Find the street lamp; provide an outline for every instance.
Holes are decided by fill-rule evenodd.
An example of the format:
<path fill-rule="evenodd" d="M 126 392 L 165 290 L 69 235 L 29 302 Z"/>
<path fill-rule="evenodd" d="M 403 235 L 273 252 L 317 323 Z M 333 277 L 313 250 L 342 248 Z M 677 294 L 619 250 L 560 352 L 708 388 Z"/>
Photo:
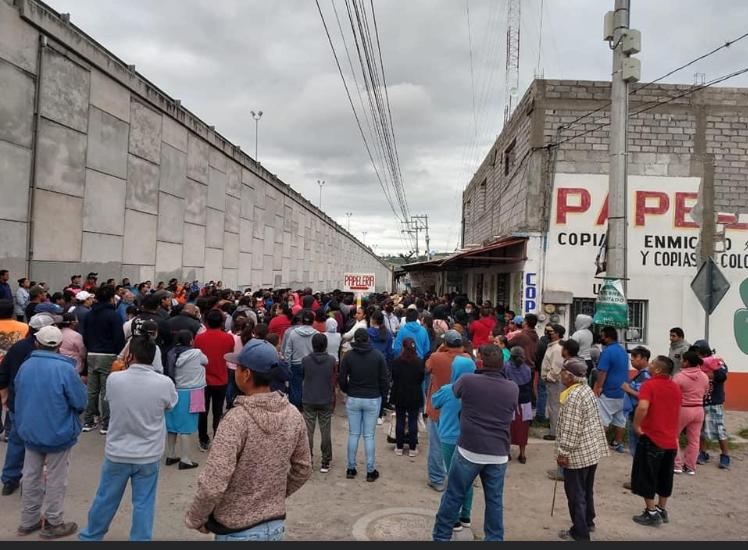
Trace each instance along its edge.
<path fill-rule="evenodd" d="M 363 244 L 366 245 L 366 239 L 367 231 L 363 231 L 362 233 L 363 237 Z"/>
<path fill-rule="evenodd" d="M 347 222 L 347 231 L 350 232 L 350 219 L 353 214 L 352 212 L 346 212 Z"/>
<path fill-rule="evenodd" d="M 259 163 L 258 154 L 258 131 L 259 121 L 263 115 L 263 111 L 259 110 L 256 114 L 255 111 L 251 111 L 251 115 L 255 121 L 256 130 L 255 135 L 255 160 Z"/>
<path fill-rule="evenodd" d="M 317 183 L 320 189 L 319 202 L 319 208 L 321 211 L 322 203 L 322 189 L 325 184 L 325 181 L 323 180 L 317 180 Z"/>

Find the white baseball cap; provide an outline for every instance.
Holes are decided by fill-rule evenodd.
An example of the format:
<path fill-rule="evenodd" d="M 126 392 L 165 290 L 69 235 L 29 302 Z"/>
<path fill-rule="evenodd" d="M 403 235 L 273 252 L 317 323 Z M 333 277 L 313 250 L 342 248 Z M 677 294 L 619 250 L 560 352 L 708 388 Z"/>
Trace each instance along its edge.
<path fill-rule="evenodd" d="M 45 327 L 51 326 L 57 323 L 62 321 L 62 317 L 57 315 L 53 315 L 48 313 L 40 313 L 32 316 L 28 323 L 31 328 L 35 330 L 39 330 Z"/>
<path fill-rule="evenodd" d="M 54 347 L 58 347 L 62 342 L 63 336 L 60 330 L 54 326 L 45 326 L 38 331 L 35 335 L 36 340 L 43 346 L 51 348 Z"/>
<path fill-rule="evenodd" d="M 80 291 L 75 296 L 77 301 L 82 302 L 87 300 L 88 299 L 93 297 L 94 295 L 86 291 Z"/>

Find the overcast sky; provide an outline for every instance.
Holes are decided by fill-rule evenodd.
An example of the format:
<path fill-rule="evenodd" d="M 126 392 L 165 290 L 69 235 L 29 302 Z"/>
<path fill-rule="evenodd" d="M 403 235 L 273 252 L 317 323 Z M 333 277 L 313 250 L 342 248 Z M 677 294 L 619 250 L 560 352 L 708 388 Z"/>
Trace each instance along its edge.
<path fill-rule="evenodd" d="M 46 0 L 55 10 L 71 14 L 71 21 L 166 92 L 248 153 L 254 155 L 255 129 L 250 110 L 265 112 L 259 124 L 259 161 L 315 204 L 320 200 L 317 180 L 325 180 L 322 208 L 345 227 L 347 212 L 352 212 L 350 230 L 381 253 L 405 251 L 400 228 L 382 194 L 362 141 L 313 0 Z M 412 214 L 429 214 L 432 250 L 453 252 L 459 239 L 460 194 L 498 133 L 503 119 L 506 3 L 499 0 L 373 0 L 407 200 Z M 542 34 L 540 30 L 541 0 L 522 0 L 520 89 L 523 94 L 536 72 L 540 48 L 540 66 L 546 78 L 609 80 L 611 52 L 601 39 L 603 12 L 612 8 L 613 0 L 544 0 Z M 631 26 L 642 31 L 642 81 L 653 79 L 748 30 L 748 2 L 741 0 L 632 0 Z M 666 80 L 690 85 L 696 72 L 705 73 L 707 80 L 748 66 L 748 39 Z M 319 1 L 357 102 L 331 0 Z M 353 47 L 350 24 L 341 19 L 349 47 Z M 746 75 L 729 81 L 732 86 L 748 86 Z M 334 0 L 341 18 L 346 13 L 343 0 Z M 471 78 L 468 28 L 472 44 L 473 74 Z"/>

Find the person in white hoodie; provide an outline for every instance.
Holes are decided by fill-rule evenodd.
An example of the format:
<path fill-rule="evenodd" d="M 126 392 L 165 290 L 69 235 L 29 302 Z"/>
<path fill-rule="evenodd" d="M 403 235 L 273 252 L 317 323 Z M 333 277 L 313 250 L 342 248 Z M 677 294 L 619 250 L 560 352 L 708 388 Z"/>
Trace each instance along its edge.
<path fill-rule="evenodd" d="M 337 363 L 341 357 L 339 356 L 342 339 L 342 335 L 338 331 L 338 326 L 337 321 L 333 318 L 328 318 L 325 322 L 325 334 L 327 337 L 327 353 L 334 357 Z"/>
<path fill-rule="evenodd" d="M 593 363 L 591 353 L 591 349 L 593 345 L 594 337 L 590 328 L 593 324 L 593 320 L 591 316 L 583 314 L 578 314 L 575 320 L 575 332 L 569 337 L 579 343 L 579 349 L 578 356 L 587 364 L 587 376 L 588 379 L 593 367 Z"/>
<path fill-rule="evenodd" d="M 177 463 L 180 471 L 195 468 L 199 465 L 188 457 L 188 450 L 190 446 L 190 437 L 197 432 L 199 413 L 204 411 L 204 389 L 206 385 L 205 367 L 208 363 L 208 358 L 202 351 L 193 347 L 193 336 L 189 330 L 180 330 L 176 336 L 175 347 L 168 353 L 167 368 L 168 373 L 173 376 L 178 396 L 178 402 L 174 408 L 166 412 L 165 416 L 167 432 L 165 465 L 169 466 Z"/>

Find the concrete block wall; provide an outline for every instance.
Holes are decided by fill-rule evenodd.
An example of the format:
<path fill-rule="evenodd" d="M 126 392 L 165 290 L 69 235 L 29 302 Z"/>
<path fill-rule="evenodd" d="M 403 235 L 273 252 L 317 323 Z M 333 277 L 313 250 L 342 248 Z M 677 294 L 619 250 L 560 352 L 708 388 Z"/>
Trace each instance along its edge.
<path fill-rule="evenodd" d="M 391 271 L 368 249 L 310 203 L 181 106 L 44 5 L 33 0 L 22 0 L 14 7 L 0 0 L 0 82 L 4 83 L 0 106 L 0 254 L 2 267 L 12 270 L 14 279 L 30 270 L 30 277 L 61 287 L 73 272 L 98 271 L 102 277 L 161 280 L 173 277 L 203 280 L 223 280 L 226 287 L 311 287 L 327 291 L 341 286 L 344 272 L 376 272 L 379 290 L 390 289 Z M 35 119 L 35 103 L 38 90 L 39 116 Z M 40 47 L 40 35 L 47 36 L 47 44 Z"/>
<path fill-rule="evenodd" d="M 543 203 L 548 200 L 550 150 L 542 147 L 557 140 L 564 141 L 556 153 L 555 172 L 563 173 L 607 174 L 609 169 L 609 120 L 610 82 L 541 80 L 533 82 L 504 132 L 499 137 L 464 193 L 465 243 L 482 243 L 497 235 L 534 228 L 535 222 L 543 217 Z M 660 84 L 649 86 L 639 84 L 632 87 L 628 134 L 629 156 L 629 175 L 704 177 L 704 159 L 710 155 L 714 162 L 715 206 L 719 212 L 748 213 L 748 89 L 726 88 L 709 88 L 685 95 L 693 86 Z M 496 152 L 513 140 L 530 150 L 530 167 L 502 189 L 501 175 L 495 175 L 500 167 L 494 160 Z M 487 178 L 490 194 L 483 218 L 472 213 L 468 205 L 480 204 L 480 183 Z M 544 201 L 535 196 L 534 190 L 546 191 Z M 494 216 L 491 225 L 485 222 L 485 216 Z M 601 109 L 588 117 L 577 119 L 596 109 Z M 499 183 L 498 192 L 490 184 L 495 181 Z M 526 116 L 520 116 L 524 104 Z"/>

